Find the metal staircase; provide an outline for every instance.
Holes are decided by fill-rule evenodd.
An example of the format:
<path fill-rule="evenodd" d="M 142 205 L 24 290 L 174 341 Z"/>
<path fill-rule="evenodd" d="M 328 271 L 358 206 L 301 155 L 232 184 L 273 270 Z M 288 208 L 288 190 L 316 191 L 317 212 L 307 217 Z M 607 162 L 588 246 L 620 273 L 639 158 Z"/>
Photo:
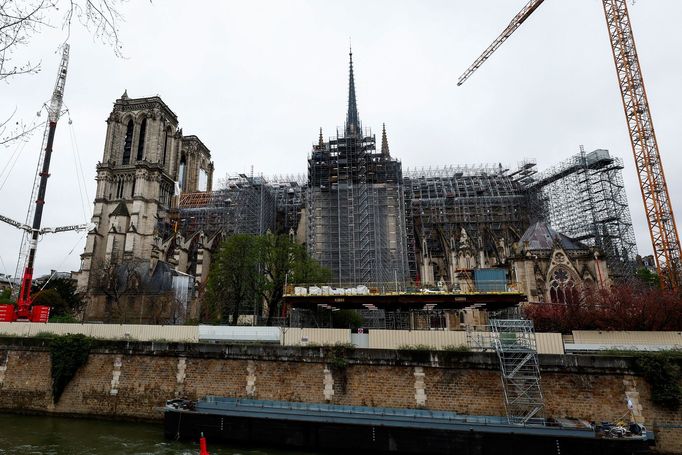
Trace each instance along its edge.
<path fill-rule="evenodd" d="M 531 424 L 538 425 L 544 425 L 543 410 L 545 406 L 540 384 L 540 373 L 536 345 L 535 335 L 532 321 L 520 319 L 491 319 L 490 324 L 492 340 L 500 363 L 505 402 L 509 423 L 523 425 Z"/>

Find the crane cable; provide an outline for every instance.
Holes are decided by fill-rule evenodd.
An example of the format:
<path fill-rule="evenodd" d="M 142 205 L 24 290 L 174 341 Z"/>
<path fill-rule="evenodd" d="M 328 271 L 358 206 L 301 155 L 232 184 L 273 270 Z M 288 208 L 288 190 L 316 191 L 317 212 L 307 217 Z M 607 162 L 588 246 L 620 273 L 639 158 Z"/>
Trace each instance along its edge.
<path fill-rule="evenodd" d="M 69 118 L 68 123 L 74 161 L 74 165 L 81 203 L 84 219 L 84 223 L 88 223 L 92 213 L 87 209 L 90 200 L 88 192 L 83 168 L 72 119 L 69 112 Z"/>
<path fill-rule="evenodd" d="M 75 250 L 79 245 L 83 239 L 88 233 L 88 231 L 84 231 L 79 237 L 69 251 L 64 257 L 57 267 L 50 275 L 50 276 L 42 286 L 39 291 L 42 291 L 47 285 L 54 277 L 58 271 L 64 264 L 68 258 L 72 255 Z"/>
<path fill-rule="evenodd" d="M 8 160 L 0 173 L 0 180 L 3 180 L 0 184 L 0 191 L 3 189 L 7 181 L 26 146 L 29 141 L 27 140 L 22 140 L 17 146 L 10 156 Z"/>
<path fill-rule="evenodd" d="M 69 133 L 71 142 L 74 161 L 74 166 L 76 174 L 76 178 L 78 186 L 85 223 L 87 223 L 90 213 L 87 209 L 89 198 L 84 174 L 75 132 L 72 119 L 68 110 L 67 111 L 69 118 L 68 122 L 69 126 Z M 69 251 L 63 258 L 61 262 L 41 287 L 40 292 L 47 286 L 57 273 L 79 245 L 83 239 L 88 233 L 87 229 L 79 237 Z"/>

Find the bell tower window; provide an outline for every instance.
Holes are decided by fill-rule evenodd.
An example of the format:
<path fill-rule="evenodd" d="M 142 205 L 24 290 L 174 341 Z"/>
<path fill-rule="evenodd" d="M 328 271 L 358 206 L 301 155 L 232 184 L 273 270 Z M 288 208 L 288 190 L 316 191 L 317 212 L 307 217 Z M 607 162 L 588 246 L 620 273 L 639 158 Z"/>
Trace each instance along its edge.
<path fill-rule="evenodd" d="M 144 150 L 146 130 L 147 119 L 145 117 L 142 121 L 140 128 L 136 161 L 142 161 L 144 154 Z"/>
<path fill-rule="evenodd" d="M 165 131 L 164 144 L 162 160 L 162 163 L 165 167 L 166 162 L 167 152 L 169 139 L 168 130 Z"/>
<path fill-rule="evenodd" d="M 125 165 L 130 163 L 131 152 L 133 137 L 133 133 L 134 125 L 132 119 L 128 122 L 127 126 L 123 152 L 122 164 Z"/>
<path fill-rule="evenodd" d="M 185 190 L 186 185 L 185 184 L 186 176 L 187 160 L 185 155 L 183 153 L 179 166 L 178 175 L 178 179 L 181 190 Z"/>

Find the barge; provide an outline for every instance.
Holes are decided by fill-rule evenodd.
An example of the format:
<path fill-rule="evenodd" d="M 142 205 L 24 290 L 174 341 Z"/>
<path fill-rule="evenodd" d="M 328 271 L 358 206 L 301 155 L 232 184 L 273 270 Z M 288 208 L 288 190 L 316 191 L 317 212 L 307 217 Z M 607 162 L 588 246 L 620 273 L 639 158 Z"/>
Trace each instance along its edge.
<path fill-rule="evenodd" d="M 451 454 L 493 454 L 526 451 L 545 454 L 641 454 L 650 453 L 654 442 L 653 434 L 645 430 L 632 432 L 622 427 L 596 426 L 584 421 L 563 419 L 542 424 L 524 425 L 510 424 L 505 417 L 463 415 L 445 411 L 354 406 L 229 398 L 210 396 L 196 402 L 170 400 L 164 411 L 165 436 L 170 439 L 196 440 L 202 433 L 212 441 L 224 441 L 233 443 L 295 448 L 328 452 Z"/>

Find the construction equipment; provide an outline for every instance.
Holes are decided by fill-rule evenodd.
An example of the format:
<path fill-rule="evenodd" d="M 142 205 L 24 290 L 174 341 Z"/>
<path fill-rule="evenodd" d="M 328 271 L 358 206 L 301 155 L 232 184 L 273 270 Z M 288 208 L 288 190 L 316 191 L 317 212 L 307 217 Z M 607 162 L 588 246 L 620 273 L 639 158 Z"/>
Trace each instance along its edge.
<path fill-rule="evenodd" d="M 42 217 L 48 178 L 50 177 L 49 169 L 57 122 L 60 118 L 69 58 L 69 45 L 65 43 L 55 86 L 49 106 L 47 106 L 48 118 L 38 165 L 39 172 L 36 176 L 31 201 L 35 197 L 34 205 L 30 204 L 26 223 L 20 223 L 5 217 L 0 217 L 0 220 L 24 230 L 19 266 L 25 256 L 25 264 L 15 312 L 13 307 L 6 305 L 0 310 L 0 320 L 8 321 L 21 320 L 35 322 L 47 322 L 49 315 L 49 307 L 43 306 L 32 306 L 31 292 L 33 269 L 39 236 L 44 233 L 84 229 L 86 227 L 76 226 L 66 226 L 58 228 L 41 230 Z M 32 225 L 28 227 L 29 217 L 33 215 Z"/>
<path fill-rule="evenodd" d="M 627 7 L 626 0 L 602 0 L 627 123 L 653 247 L 653 252 L 661 287 L 675 290 L 680 286 L 681 256 L 680 243 L 653 124 Z M 457 85 L 461 86 L 545 0 L 530 0 L 512 20 L 497 39 L 490 45 L 460 77 Z"/>

